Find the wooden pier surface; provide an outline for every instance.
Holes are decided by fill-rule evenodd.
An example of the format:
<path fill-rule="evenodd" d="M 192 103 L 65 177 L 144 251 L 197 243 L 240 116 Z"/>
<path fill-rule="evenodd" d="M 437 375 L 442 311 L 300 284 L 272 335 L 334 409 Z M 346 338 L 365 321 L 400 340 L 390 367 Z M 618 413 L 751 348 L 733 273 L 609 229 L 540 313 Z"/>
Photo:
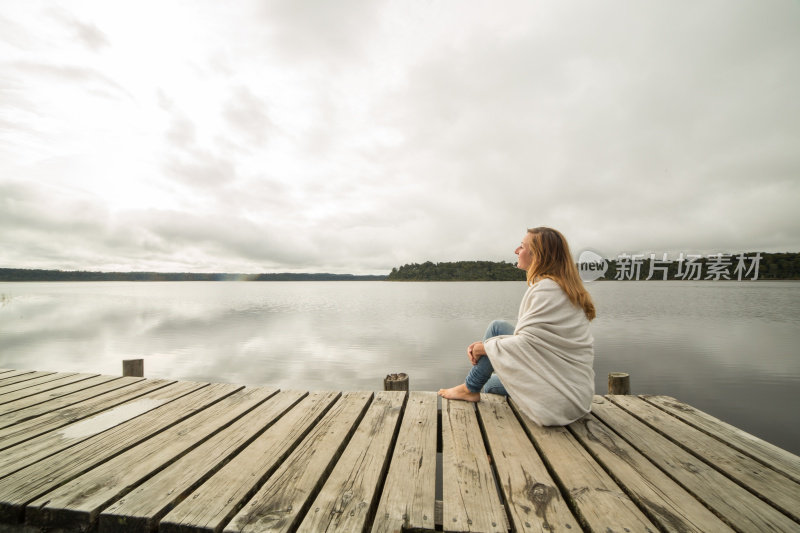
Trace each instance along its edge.
<path fill-rule="evenodd" d="M 539 427 L 517 412 L 512 402 L 489 394 L 478 404 L 438 399 L 433 392 L 323 392 L 281 391 L 260 387 L 83 374 L 0 370 L 0 531 L 226 531 L 341 531 L 628 532 L 800 531 L 800 458 L 678 401 L 665 396 L 596 396 L 591 414 L 567 427 Z"/>

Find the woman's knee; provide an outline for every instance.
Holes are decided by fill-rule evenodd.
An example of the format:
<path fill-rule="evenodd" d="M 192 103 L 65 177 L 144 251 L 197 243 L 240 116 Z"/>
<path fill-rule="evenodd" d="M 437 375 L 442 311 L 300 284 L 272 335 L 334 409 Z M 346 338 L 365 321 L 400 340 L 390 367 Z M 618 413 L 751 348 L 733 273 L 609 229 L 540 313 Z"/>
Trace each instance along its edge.
<path fill-rule="evenodd" d="M 502 320 L 493 320 L 489 325 L 486 332 L 484 339 L 486 339 L 501 335 L 508 335 L 513 334 L 514 330 L 514 326 L 510 322 Z"/>

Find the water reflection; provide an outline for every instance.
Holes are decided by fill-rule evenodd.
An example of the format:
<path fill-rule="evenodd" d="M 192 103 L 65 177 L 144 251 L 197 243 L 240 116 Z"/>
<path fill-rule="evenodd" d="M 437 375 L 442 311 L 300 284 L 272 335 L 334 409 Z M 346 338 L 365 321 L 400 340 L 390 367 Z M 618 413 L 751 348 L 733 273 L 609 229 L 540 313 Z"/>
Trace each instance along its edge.
<path fill-rule="evenodd" d="M 461 382 L 468 367 L 464 347 L 481 336 L 486 324 L 494 318 L 514 319 L 526 284 L 515 282 L 473 283 L 291 282 L 252 283 L 240 282 L 122 283 L 0 283 L 0 367 L 119 374 L 122 359 L 144 357 L 146 376 L 186 380 L 232 382 L 314 390 L 376 390 L 388 372 L 408 372 L 413 390 L 433 390 Z M 800 435 L 792 409 L 799 401 L 800 362 L 795 348 L 800 340 L 800 282 L 627 282 L 611 283 L 597 282 L 588 284 L 599 309 L 595 323 L 597 390 L 604 393 L 608 371 L 630 371 L 634 393 L 669 394 L 799 453 Z"/>
<path fill-rule="evenodd" d="M 68 426 L 58 432 L 65 440 L 76 440 L 85 438 L 102 432 L 108 429 L 123 423 L 155 408 L 166 402 L 164 399 L 154 399 L 142 398 L 115 407 L 107 411 L 75 423 Z"/>

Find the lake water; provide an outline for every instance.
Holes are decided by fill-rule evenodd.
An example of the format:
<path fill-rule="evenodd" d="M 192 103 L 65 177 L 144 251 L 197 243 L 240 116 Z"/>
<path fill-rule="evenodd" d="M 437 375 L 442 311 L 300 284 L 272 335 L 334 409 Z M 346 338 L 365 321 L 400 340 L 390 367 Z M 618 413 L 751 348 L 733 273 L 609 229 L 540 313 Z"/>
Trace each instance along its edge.
<path fill-rule="evenodd" d="M 144 358 L 146 377 L 267 385 L 297 389 L 380 390 L 387 372 L 408 372 L 413 390 L 433 390 L 461 383 L 469 366 L 464 348 L 482 335 L 488 322 L 496 318 L 515 319 L 525 282 L 412 283 L 408 282 L 100 282 L 96 283 L 0 283 L 0 367 L 7 368 L 120 374 L 122 359 Z M 630 372 L 633 393 L 668 394 L 800 455 L 800 355 L 800 282 L 593 282 L 587 285 L 596 302 L 599 317 L 594 321 L 596 390 L 604 394 L 609 371 Z"/>

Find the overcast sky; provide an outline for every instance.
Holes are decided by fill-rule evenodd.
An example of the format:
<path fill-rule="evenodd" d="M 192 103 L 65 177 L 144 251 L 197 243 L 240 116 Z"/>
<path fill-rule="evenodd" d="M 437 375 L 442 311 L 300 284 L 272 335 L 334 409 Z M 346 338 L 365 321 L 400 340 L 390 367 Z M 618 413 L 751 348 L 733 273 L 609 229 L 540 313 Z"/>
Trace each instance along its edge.
<path fill-rule="evenodd" d="M 550 225 L 566 234 L 575 255 L 587 247 L 613 259 L 618 253 L 800 251 L 800 3 L 795 0 L 501 2 L 416 0 L 142 1 L 130 2 L 5 0 L 0 7 L 0 267 L 127 271 L 384 273 L 410 261 L 514 260 L 513 251 L 529 226 Z"/>

